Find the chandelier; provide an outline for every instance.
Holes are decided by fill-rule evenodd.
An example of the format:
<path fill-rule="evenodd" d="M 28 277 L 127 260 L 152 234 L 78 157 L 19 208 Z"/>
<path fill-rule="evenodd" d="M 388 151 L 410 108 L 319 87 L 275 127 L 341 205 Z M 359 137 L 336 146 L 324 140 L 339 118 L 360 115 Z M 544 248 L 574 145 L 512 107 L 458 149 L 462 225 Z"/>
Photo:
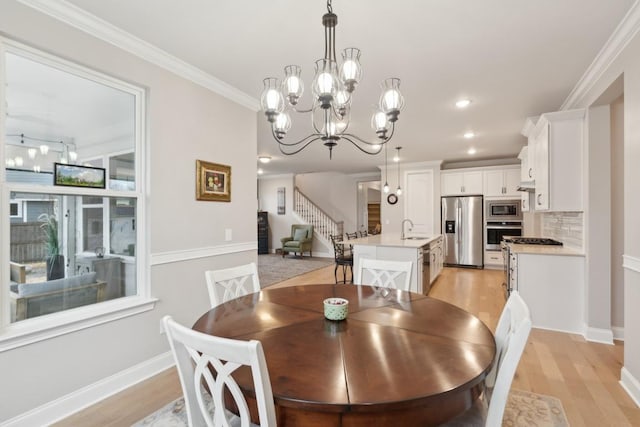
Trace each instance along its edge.
<path fill-rule="evenodd" d="M 329 148 L 329 157 L 332 158 L 332 150 L 340 140 L 346 140 L 364 153 L 372 155 L 380 153 L 383 145 L 390 141 L 394 134 L 395 124 L 404 105 L 404 100 L 399 88 L 401 81 L 397 78 L 388 78 L 381 83 L 382 91 L 378 106 L 372 115 L 371 124 L 377 138 L 371 142 L 348 132 L 352 100 L 352 96 L 362 76 L 360 61 L 360 50 L 356 48 L 347 48 L 342 51 L 342 63 L 338 65 L 335 46 L 335 28 L 337 24 L 337 15 L 332 12 L 332 0 L 327 0 L 327 13 L 323 15 L 322 22 L 324 27 L 325 49 L 324 58 L 315 61 L 315 74 L 311 86 L 313 101 L 311 108 L 307 109 L 298 108 L 298 103 L 304 91 L 304 86 L 300 76 L 302 68 L 294 64 L 284 67 L 285 77 L 281 85 L 277 78 L 269 77 L 264 79 L 264 89 L 261 96 L 261 106 L 271 127 L 272 135 L 277 142 L 281 152 L 286 155 L 293 155 L 298 153 L 315 141 L 322 141 L 325 146 Z M 297 141 L 288 142 L 284 140 L 292 124 L 289 112 L 311 113 L 312 133 Z"/>

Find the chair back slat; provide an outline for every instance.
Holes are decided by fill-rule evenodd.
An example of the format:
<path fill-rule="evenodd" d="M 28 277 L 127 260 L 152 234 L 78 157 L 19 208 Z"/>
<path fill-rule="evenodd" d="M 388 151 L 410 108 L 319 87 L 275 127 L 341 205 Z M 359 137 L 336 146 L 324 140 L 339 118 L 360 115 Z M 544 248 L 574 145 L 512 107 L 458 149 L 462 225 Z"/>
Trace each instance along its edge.
<path fill-rule="evenodd" d="M 361 284 L 384 287 L 406 291 L 410 290 L 411 275 L 413 263 L 410 261 L 392 261 L 362 258 L 359 262 L 359 267 L 356 271 L 355 284 Z"/>
<path fill-rule="evenodd" d="M 252 293 L 261 291 L 257 269 L 255 262 L 245 265 L 219 270 L 211 270 L 205 272 L 211 307 L 215 307 L 227 301 Z"/>
<path fill-rule="evenodd" d="M 198 332 L 177 323 L 169 316 L 165 316 L 162 321 L 175 359 L 184 395 L 186 412 L 189 426 L 227 427 L 239 421 L 241 426 L 249 426 L 251 422 L 249 407 L 241 390 L 232 375 L 241 366 L 250 366 L 253 379 L 260 423 L 262 427 L 276 427 L 275 408 L 270 380 L 263 350 L 260 341 L 243 341 L 213 336 Z M 225 409 L 225 390 L 229 391 L 238 412 L 238 416 Z M 211 392 L 211 402 L 205 387 Z"/>

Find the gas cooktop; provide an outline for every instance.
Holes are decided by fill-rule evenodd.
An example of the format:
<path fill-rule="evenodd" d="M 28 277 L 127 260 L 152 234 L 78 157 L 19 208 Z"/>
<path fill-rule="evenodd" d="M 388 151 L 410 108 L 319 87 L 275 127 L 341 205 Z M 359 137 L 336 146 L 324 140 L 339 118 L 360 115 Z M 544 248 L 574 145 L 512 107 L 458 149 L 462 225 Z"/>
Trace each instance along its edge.
<path fill-rule="evenodd" d="M 562 242 L 552 239 L 548 238 L 530 237 L 506 237 L 503 239 L 507 242 L 515 244 L 521 244 L 542 245 L 563 245 Z"/>

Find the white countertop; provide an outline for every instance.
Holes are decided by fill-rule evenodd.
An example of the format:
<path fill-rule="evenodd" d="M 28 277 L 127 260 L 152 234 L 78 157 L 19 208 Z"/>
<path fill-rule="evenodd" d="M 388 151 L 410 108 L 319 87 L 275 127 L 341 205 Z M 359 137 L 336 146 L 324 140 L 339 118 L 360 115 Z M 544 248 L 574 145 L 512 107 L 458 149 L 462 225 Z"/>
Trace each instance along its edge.
<path fill-rule="evenodd" d="M 534 245 L 520 244 L 508 243 L 511 253 L 518 254 L 527 254 L 550 255 L 579 256 L 584 256 L 584 252 L 579 250 L 564 246 L 550 245 Z"/>
<path fill-rule="evenodd" d="M 420 248 L 430 243 L 442 235 L 441 234 L 433 235 L 435 236 L 421 237 L 418 239 L 410 239 L 406 238 L 402 241 L 399 234 L 383 234 L 373 235 L 344 241 L 341 243 L 356 246 L 356 245 L 373 246 L 383 246 L 396 247 L 411 248 L 415 249 Z M 410 233 L 407 237 L 411 237 Z"/>

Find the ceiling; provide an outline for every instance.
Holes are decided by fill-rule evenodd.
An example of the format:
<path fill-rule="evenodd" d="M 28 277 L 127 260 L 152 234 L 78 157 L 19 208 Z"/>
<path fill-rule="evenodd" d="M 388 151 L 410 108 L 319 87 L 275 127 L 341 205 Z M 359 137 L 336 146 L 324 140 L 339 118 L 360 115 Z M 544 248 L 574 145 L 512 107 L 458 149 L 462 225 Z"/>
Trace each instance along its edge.
<path fill-rule="evenodd" d="M 354 94 L 351 131 L 369 140 L 375 139 L 370 124 L 370 116 L 379 96 L 379 83 L 386 77 L 399 77 L 406 103 L 389 148 L 403 146 L 401 162 L 442 160 L 446 162 L 514 158 L 526 142 L 520 131 L 527 117 L 558 110 L 635 0 L 548 0 L 526 1 L 494 0 L 396 0 L 392 2 L 376 0 L 334 0 L 333 9 L 338 16 L 336 50 L 354 46 L 362 50 L 363 79 Z M 308 106 L 314 61 L 323 56 L 323 30 L 320 19 L 327 9 L 323 0 L 224 1 L 200 0 L 68 0 L 73 4 L 199 68 L 256 99 L 261 95 L 263 78 L 269 76 L 282 77 L 284 65 L 295 64 L 302 66 L 305 91 L 300 105 Z M 373 171 L 385 161 L 383 156 L 366 156 L 344 141 L 336 148 L 330 161 L 327 149 L 317 142 L 298 155 L 287 157 L 280 154 L 262 114 L 258 112 L 258 154 L 271 155 L 274 161 L 261 167 L 268 173 L 331 171 L 354 173 Z M 292 116 L 294 124 L 289 137 L 305 136 L 311 121 L 306 117 Z M 473 100 L 469 109 L 457 110 L 454 101 L 464 97 Z M 462 137 L 466 131 L 475 131 L 476 137 L 470 140 Z M 466 154 L 470 147 L 476 148 L 476 155 Z"/>

